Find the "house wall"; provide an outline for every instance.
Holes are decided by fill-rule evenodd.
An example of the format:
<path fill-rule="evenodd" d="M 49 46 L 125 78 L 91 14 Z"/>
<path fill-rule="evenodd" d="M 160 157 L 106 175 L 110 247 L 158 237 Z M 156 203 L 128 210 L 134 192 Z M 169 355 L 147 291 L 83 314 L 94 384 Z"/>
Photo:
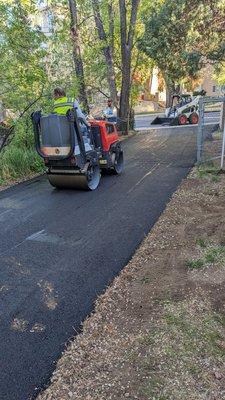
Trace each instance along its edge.
<path fill-rule="evenodd" d="M 199 89 L 202 90 L 202 89 L 206 91 L 207 96 L 217 97 L 221 95 L 221 89 L 220 87 L 213 78 L 213 67 L 210 65 L 209 65 L 203 70 L 202 74 L 203 78 Z"/>
<path fill-rule="evenodd" d="M 159 91 L 159 76 L 158 78 L 159 71 L 157 67 L 156 66 L 153 70 L 152 76 L 151 85 L 149 89 L 150 90 L 150 94 L 157 97 L 157 100 L 164 102 L 166 101 L 166 92 L 165 87 L 163 91 Z"/>
<path fill-rule="evenodd" d="M 208 96 L 216 97 L 221 96 L 221 88 L 213 78 L 213 68 L 211 65 L 207 65 L 207 67 L 203 69 L 201 74 L 202 78 L 200 78 L 200 85 L 199 85 L 194 89 L 198 91 L 205 90 Z M 151 83 L 149 90 L 151 95 L 155 96 L 156 95 L 160 101 L 165 101 L 166 99 L 166 92 L 165 87 L 162 92 L 159 92 L 159 87 L 158 68 L 154 68 Z M 183 88 L 184 93 L 185 92 L 185 88 Z"/>

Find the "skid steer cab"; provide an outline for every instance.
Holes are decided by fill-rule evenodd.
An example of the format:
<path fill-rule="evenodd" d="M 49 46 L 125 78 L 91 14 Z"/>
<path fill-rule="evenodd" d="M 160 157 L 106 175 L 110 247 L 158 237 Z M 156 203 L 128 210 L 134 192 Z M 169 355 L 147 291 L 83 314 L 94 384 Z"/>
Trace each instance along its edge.
<path fill-rule="evenodd" d="M 91 120 L 89 129 L 78 120 L 75 108 L 68 111 L 66 116 L 56 114 L 42 115 L 40 111 L 34 112 L 31 117 L 33 122 L 35 141 L 37 152 L 44 160 L 47 170 L 47 176 L 51 185 L 57 188 L 64 188 L 94 190 L 98 187 L 101 177 L 101 169 L 117 175 L 121 174 L 124 166 L 123 159 L 123 150 L 122 150 L 115 124 L 103 121 Z"/>

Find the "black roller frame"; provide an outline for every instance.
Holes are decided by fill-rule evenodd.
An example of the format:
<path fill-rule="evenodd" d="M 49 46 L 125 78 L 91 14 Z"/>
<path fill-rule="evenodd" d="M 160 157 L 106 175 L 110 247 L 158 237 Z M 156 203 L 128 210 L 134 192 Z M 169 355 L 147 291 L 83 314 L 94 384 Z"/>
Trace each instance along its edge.
<path fill-rule="evenodd" d="M 69 109 L 66 115 L 68 120 L 70 124 L 70 131 L 71 149 L 69 154 L 65 156 L 48 156 L 47 158 L 50 160 L 65 160 L 70 158 L 74 153 L 75 143 L 75 139 L 73 130 L 74 128 L 77 136 L 78 144 L 80 149 L 80 153 L 84 163 L 88 162 L 87 161 L 86 153 L 84 143 L 83 137 L 81 132 L 77 116 L 76 110 L 74 108 L 70 110 Z M 34 131 L 35 144 L 38 154 L 43 158 L 45 158 L 41 150 L 40 141 L 40 127 L 41 111 L 37 111 L 31 114 L 31 115 Z"/>

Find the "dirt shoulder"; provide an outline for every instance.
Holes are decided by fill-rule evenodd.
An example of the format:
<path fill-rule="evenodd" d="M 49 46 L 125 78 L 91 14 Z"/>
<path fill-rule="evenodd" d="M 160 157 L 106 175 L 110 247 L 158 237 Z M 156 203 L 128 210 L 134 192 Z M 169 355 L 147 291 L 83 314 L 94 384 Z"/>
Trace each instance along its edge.
<path fill-rule="evenodd" d="M 11 187 L 18 185 L 18 184 L 26 182 L 31 180 L 44 174 L 39 172 L 37 173 L 32 173 L 22 177 L 21 178 L 13 179 L 6 181 L 0 184 L 0 192 L 5 190 Z"/>
<path fill-rule="evenodd" d="M 170 400 L 220 400 L 225 399 L 225 299 L 224 285 L 225 277 L 225 176 L 194 169 L 175 194 L 161 217 L 130 262 L 101 297 L 97 300 L 95 311 L 84 323 L 83 332 L 74 339 L 59 361 L 50 386 L 46 391 L 38 396 L 38 400 L 107 400 L 111 399 Z"/>

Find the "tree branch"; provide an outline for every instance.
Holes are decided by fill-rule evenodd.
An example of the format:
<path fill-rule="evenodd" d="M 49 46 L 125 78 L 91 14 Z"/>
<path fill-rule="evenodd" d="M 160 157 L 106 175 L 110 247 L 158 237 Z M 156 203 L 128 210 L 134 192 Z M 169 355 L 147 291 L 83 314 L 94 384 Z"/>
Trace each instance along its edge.
<path fill-rule="evenodd" d="M 30 108 L 40 100 L 43 96 L 43 88 L 40 95 L 40 96 L 26 106 L 24 110 L 19 114 L 19 118 L 21 118 Z"/>
<path fill-rule="evenodd" d="M 100 93 L 105 97 L 109 99 L 110 96 L 104 92 L 103 91 L 103 90 L 98 87 L 96 87 L 91 85 L 87 85 L 93 90 L 95 90 Z"/>

